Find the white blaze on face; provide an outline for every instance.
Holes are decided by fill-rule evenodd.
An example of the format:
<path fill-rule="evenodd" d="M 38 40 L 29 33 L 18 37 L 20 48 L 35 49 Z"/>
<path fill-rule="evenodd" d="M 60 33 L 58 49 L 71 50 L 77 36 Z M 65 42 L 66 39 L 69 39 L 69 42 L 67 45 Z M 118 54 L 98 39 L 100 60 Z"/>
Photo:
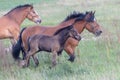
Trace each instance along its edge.
<path fill-rule="evenodd" d="M 34 18 L 34 20 L 37 24 L 41 23 L 41 19 L 40 16 L 35 17 L 37 18 Z M 39 14 L 35 11 L 34 11 L 36 15 L 37 15 Z"/>
<path fill-rule="evenodd" d="M 36 15 L 38 15 L 38 14 L 35 10 Z"/>
<path fill-rule="evenodd" d="M 94 21 L 96 21 L 96 18 L 94 18 Z"/>

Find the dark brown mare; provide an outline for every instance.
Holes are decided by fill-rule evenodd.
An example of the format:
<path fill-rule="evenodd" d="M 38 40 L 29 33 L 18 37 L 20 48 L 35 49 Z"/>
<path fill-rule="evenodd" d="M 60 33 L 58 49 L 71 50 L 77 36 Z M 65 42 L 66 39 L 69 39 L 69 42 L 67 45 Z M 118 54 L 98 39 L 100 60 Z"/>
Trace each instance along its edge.
<path fill-rule="evenodd" d="M 27 18 L 32 21 L 36 23 L 40 23 L 41 21 L 41 20 L 38 15 L 35 11 L 32 5 L 28 4 L 24 4 L 26 5 L 21 5 L 16 7 L 0 18 L 0 39 L 4 39 L 9 38 L 10 39 L 12 44 L 14 44 L 18 39 L 18 38 L 20 31 L 20 26 L 23 21 Z"/>
<path fill-rule="evenodd" d="M 29 65 L 29 61 L 30 57 L 35 55 L 37 52 L 42 51 L 52 52 L 52 66 L 53 68 L 56 64 L 56 62 L 57 54 L 62 53 L 62 52 L 64 48 L 65 43 L 68 38 L 71 37 L 76 40 L 80 41 L 81 39 L 80 35 L 79 34 L 75 28 L 71 25 L 72 26 L 68 26 L 58 30 L 58 31 L 55 32 L 53 36 L 49 36 L 40 34 L 34 35 L 30 37 L 29 36 L 28 43 L 28 49 L 26 57 L 23 65 L 21 66 L 26 67 Z M 39 63 L 39 62 L 37 61 L 39 60 L 35 61 L 36 65 L 37 67 Z M 68 60 L 73 61 L 73 58 L 72 57 Z"/>
<path fill-rule="evenodd" d="M 19 59 L 19 54 L 21 49 L 22 51 L 24 48 L 25 53 L 28 50 L 27 41 L 28 38 L 33 35 L 38 34 L 42 34 L 52 36 L 58 29 L 63 28 L 74 23 L 74 22 L 77 18 L 78 21 L 73 25 L 80 34 L 84 29 L 86 29 L 90 32 L 97 36 L 98 36 L 102 33 L 101 28 L 101 27 L 97 22 L 95 18 L 95 12 L 91 12 L 93 11 L 84 13 L 74 12 L 68 16 L 65 20 L 58 25 L 53 27 L 54 26 L 50 27 L 52 26 L 45 27 L 47 26 L 34 26 L 28 27 L 22 31 L 21 32 L 20 37 L 17 43 L 13 49 L 13 56 L 15 59 Z M 65 44 L 64 50 L 66 51 L 69 56 L 73 56 L 75 52 L 74 52 L 77 45 L 78 45 L 79 41 L 78 41 L 73 38 L 68 38 Z M 33 59 L 35 58 L 34 56 Z"/>

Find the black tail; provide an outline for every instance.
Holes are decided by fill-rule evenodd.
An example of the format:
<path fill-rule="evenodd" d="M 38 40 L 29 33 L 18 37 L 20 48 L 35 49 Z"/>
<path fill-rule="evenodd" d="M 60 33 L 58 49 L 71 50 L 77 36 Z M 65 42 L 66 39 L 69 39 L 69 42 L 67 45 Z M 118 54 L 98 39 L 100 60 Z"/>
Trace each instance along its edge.
<path fill-rule="evenodd" d="M 12 48 L 12 55 L 15 60 L 19 59 L 19 55 L 21 50 L 22 50 L 22 35 L 23 31 L 27 28 L 23 28 L 20 33 L 19 38 L 17 42 Z"/>
<path fill-rule="evenodd" d="M 28 50 L 26 51 L 30 51 L 30 36 L 27 41 Z"/>

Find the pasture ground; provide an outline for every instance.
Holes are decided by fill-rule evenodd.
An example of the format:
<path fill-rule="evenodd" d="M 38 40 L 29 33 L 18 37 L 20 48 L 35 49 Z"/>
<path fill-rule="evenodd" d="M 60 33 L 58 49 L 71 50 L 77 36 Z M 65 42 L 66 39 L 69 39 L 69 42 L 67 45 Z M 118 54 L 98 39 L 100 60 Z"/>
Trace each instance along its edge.
<path fill-rule="evenodd" d="M 44 52 L 39 53 L 35 56 L 38 56 L 39 60 L 40 63 L 38 67 L 34 67 L 34 64 L 31 58 L 31 62 L 30 67 L 26 68 L 19 68 L 16 62 L 15 63 L 10 53 L 6 54 L 3 50 L 10 45 L 10 44 L 9 40 L 0 40 L 0 80 L 120 80 L 120 15 L 119 17 L 120 9 L 120 1 L 118 0 L 30 0 L 23 0 L 25 1 L 19 0 L 3 0 L 5 1 L 0 0 L 0 16 L 4 15 L 7 12 L 16 6 L 22 4 L 29 3 L 33 3 L 34 6 L 36 11 L 38 12 L 42 19 L 42 24 L 40 25 L 53 25 L 53 26 L 58 24 L 63 20 L 73 11 L 75 10 L 80 12 L 91 11 L 91 10 L 96 11 L 95 15 L 97 19 L 99 24 L 102 26 L 103 32 L 101 36 L 97 38 L 86 30 L 81 34 L 83 40 L 80 41 L 79 45 L 76 50 L 76 59 L 74 63 L 69 62 L 67 61 L 68 57 L 68 56 L 64 51 L 61 56 L 58 57 L 58 63 L 56 67 L 52 69 L 48 69 L 51 64 L 51 54 Z M 22 28 L 26 26 L 33 25 L 35 25 L 35 23 L 25 20 L 21 27 Z"/>

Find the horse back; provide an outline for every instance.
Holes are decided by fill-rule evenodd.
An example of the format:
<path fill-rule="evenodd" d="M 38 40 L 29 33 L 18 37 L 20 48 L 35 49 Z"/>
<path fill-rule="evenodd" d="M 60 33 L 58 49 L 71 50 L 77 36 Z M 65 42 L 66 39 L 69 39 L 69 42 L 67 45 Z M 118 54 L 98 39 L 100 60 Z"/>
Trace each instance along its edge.
<path fill-rule="evenodd" d="M 58 51 L 60 47 L 58 40 L 55 40 L 57 39 L 53 36 L 39 35 L 35 35 L 31 37 L 30 38 L 30 44 L 34 45 L 33 48 L 37 46 L 39 49 L 39 51 L 44 51 L 51 52 L 55 50 Z"/>

